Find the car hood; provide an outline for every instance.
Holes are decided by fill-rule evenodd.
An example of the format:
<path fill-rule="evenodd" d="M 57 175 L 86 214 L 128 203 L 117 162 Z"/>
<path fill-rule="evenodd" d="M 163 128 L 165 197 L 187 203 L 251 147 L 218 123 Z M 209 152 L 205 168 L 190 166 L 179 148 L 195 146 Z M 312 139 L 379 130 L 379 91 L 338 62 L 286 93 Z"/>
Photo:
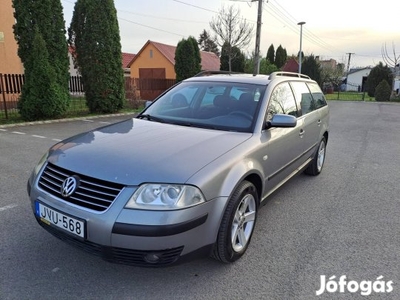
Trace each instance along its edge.
<path fill-rule="evenodd" d="M 121 183 L 127 185 L 138 185 L 145 182 L 159 182 L 184 183 L 195 173 L 214 160 L 251 137 L 251 133 L 244 133 L 214 130 L 160 123 L 137 119 L 130 119 L 125 121 L 84 133 L 63 141 L 55 145 L 50 149 L 48 161 L 54 164 L 77 173 L 109 181 Z"/>

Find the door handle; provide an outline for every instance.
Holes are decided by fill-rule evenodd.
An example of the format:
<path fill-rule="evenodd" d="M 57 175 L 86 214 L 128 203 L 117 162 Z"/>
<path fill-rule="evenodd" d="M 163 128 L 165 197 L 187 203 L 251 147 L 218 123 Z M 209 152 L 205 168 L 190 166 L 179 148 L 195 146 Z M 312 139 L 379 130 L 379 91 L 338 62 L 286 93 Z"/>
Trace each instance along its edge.
<path fill-rule="evenodd" d="M 300 129 L 299 135 L 301 139 L 302 137 L 303 139 L 303 136 L 305 132 L 303 129 Z"/>
<path fill-rule="evenodd" d="M 321 124 L 321 120 L 318 120 L 317 125 L 320 126 Z"/>

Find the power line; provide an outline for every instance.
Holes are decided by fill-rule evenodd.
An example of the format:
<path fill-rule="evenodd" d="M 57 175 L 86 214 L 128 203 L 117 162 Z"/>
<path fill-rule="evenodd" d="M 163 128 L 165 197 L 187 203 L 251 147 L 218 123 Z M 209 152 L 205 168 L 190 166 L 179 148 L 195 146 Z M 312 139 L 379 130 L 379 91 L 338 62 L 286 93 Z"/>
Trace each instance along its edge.
<path fill-rule="evenodd" d="M 182 37 L 185 37 L 185 35 L 180 34 L 168 31 L 154 27 L 146 25 L 136 22 L 122 18 L 119 17 L 118 19 L 137 25 L 151 29 L 159 31 Z"/>
<path fill-rule="evenodd" d="M 173 18 L 163 17 L 151 15 L 149 15 L 137 13 L 132 12 L 124 10 L 118 10 L 118 12 L 120 12 L 135 15 L 144 17 L 153 18 L 158 20 L 161 19 L 171 21 L 177 22 L 176 21 L 180 22 L 195 23 L 202 23 L 200 24 L 207 23 L 208 25 L 208 22 L 200 21 L 189 20 L 185 20 Z"/>
<path fill-rule="evenodd" d="M 174 0 L 172 1 L 176 2 L 190 6 L 203 10 L 215 13 L 217 13 L 219 12 L 208 9 L 195 5 L 188 3 L 178 0 Z"/>

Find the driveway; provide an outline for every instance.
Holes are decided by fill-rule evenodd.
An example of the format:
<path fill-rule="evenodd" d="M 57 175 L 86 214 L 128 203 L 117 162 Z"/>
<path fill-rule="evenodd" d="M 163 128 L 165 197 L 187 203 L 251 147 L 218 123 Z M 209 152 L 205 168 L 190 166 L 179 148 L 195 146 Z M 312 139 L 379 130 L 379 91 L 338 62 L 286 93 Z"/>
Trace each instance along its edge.
<path fill-rule="evenodd" d="M 56 142 L 71 135 L 123 119 L 125 116 L 0 128 L 0 299 L 257 299 L 364 299 L 369 287 L 370 299 L 400 299 L 400 166 L 400 105 L 384 103 L 342 102 L 330 101 L 331 129 L 328 143 L 326 164 L 321 175 L 317 177 L 299 175 L 274 194 L 260 211 L 252 242 L 245 256 L 234 264 L 224 265 L 210 259 L 203 259 L 176 266 L 159 269 L 146 269 L 108 263 L 65 244 L 44 231 L 36 222 L 31 211 L 26 190 L 26 183 L 30 172 L 47 148 Z M 321 285 L 321 275 L 329 283 L 320 297 L 315 296 Z M 343 293 L 339 292 L 340 278 L 342 276 Z"/>

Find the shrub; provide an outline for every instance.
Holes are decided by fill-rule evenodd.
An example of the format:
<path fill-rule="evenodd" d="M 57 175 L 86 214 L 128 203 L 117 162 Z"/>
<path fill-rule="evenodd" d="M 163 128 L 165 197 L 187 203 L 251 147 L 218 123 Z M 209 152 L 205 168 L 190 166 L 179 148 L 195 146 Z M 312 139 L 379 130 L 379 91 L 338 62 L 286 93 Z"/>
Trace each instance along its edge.
<path fill-rule="evenodd" d="M 386 80 L 382 80 L 377 86 L 375 90 L 375 100 L 378 101 L 390 101 L 391 93 L 391 88 L 387 81 Z"/>
<path fill-rule="evenodd" d="M 69 104 L 69 95 L 65 94 L 62 88 L 57 81 L 56 72 L 49 61 L 48 54 L 43 37 L 37 29 L 34 34 L 32 54 L 35 59 L 30 61 L 29 65 L 26 69 L 26 80 L 23 86 L 22 91 L 21 98 L 18 105 L 20 110 L 21 117 L 25 120 L 31 121 L 35 120 L 62 117 L 66 112 Z"/>

